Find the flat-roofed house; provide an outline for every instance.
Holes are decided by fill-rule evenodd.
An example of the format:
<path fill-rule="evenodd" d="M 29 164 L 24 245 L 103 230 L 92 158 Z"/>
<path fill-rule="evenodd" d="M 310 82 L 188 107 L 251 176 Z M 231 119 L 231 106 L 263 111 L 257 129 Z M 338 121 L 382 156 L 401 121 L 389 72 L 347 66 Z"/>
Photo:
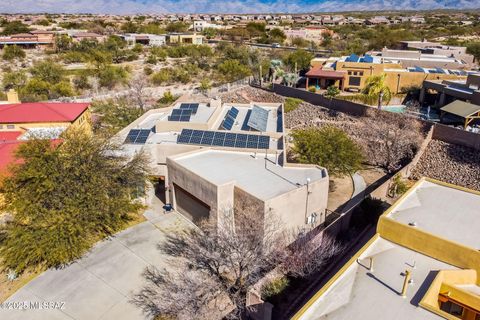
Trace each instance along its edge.
<path fill-rule="evenodd" d="M 147 152 L 151 159 L 152 174 L 157 181 L 156 192 L 160 198 L 193 223 L 197 223 L 203 219 L 211 219 L 219 221 L 226 212 L 234 211 L 244 202 L 254 203 L 262 217 L 273 216 L 288 229 L 312 228 L 325 220 L 328 191 L 328 173 L 326 169 L 312 165 L 291 164 L 287 162 L 284 147 L 283 105 L 279 103 L 222 104 L 220 100 L 199 101 L 195 102 L 185 100 L 175 103 L 172 107 L 154 110 L 148 112 L 118 134 L 119 141 L 124 141 L 125 153 L 132 155 L 141 150 Z"/>
<path fill-rule="evenodd" d="M 423 178 L 380 217 L 376 235 L 372 238 L 321 288 L 312 297 L 291 319 L 332 319 L 478 319 L 480 314 L 480 239 L 477 234 L 480 229 L 480 193 L 434 180 Z"/>

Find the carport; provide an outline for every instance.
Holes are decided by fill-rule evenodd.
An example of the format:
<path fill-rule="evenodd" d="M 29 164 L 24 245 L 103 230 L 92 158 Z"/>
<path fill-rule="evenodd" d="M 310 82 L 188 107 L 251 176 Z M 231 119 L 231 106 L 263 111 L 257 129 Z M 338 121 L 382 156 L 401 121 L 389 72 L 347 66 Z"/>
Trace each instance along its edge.
<path fill-rule="evenodd" d="M 475 120 L 480 118 L 480 106 L 459 100 L 457 100 L 441 108 L 441 119 L 446 114 L 444 113 L 452 114 L 462 119 L 464 124 L 464 129 Z"/>

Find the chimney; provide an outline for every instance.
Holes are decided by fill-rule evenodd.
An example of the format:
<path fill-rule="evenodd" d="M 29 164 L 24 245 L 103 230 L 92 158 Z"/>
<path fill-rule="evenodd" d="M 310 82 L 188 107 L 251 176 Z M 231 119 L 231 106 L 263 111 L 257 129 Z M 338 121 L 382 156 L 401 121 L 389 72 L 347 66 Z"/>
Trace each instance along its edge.
<path fill-rule="evenodd" d="M 7 93 L 7 99 L 8 103 L 16 104 L 20 103 L 19 96 L 18 98 L 18 94 L 14 89 L 10 89 Z"/>

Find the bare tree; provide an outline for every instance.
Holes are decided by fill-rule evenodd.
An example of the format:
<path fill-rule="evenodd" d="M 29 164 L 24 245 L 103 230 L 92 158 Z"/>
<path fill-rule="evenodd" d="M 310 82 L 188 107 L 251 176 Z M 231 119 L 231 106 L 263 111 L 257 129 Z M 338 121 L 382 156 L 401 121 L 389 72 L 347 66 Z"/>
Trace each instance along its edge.
<path fill-rule="evenodd" d="M 315 234 L 311 232 L 299 236 L 293 243 L 288 246 L 286 256 L 281 266 L 283 271 L 288 275 L 299 278 L 302 277 L 307 277 L 315 272 L 319 271 L 329 259 L 341 252 L 344 247 L 332 237 L 326 234 Z"/>
<path fill-rule="evenodd" d="M 160 270 L 150 267 L 144 271 L 144 276 L 147 281 L 147 285 L 133 297 L 132 301 L 135 305 L 140 306 L 147 315 L 154 317 L 161 315 L 163 318 L 188 319 L 202 319 L 221 318 L 224 309 L 217 302 L 219 296 L 221 296 L 221 289 L 215 281 L 201 273 L 184 268 L 177 273 L 168 272 L 166 269 Z"/>
<path fill-rule="evenodd" d="M 377 165 L 391 172 L 397 170 L 406 162 L 412 159 L 419 147 L 423 138 L 422 129 L 420 122 L 414 119 L 404 116 L 397 115 L 386 112 L 371 112 L 365 120 L 360 132 L 363 140 L 369 142 L 363 144 L 365 153 L 372 164 Z"/>
<path fill-rule="evenodd" d="M 148 82 L 147 78 L 143 74 L 139 74 L 130 81 L 128 85 L 130 90 L 130 97 L 141 110 L 144 112 L 148 101 L 150 97 L 147 90 Z"/>
<path fill-rule="evenodd" d="M 161 251 L 171 256 L 181 257 L 186 261 L 189 272 L 182 280 L 168 273 L 149 270 L 146 274 L 149 284 L 140 292 L 134 296 L 133 302 L 149 315 L 156 316 L 175 315 L 180 319 L 187 319 L 198 318 L 201 314 L 210 319 L 220 318 L 226 316 L 233 318 L 243 318 L 247 312 L 246 297 L 249 288 L 254 284 L 269 270 L 278 264 L 284 256 L 285 238 L 275 222 L 266 222 L 262 219 L 258 219 L 257 213 L 252 211 L 250 215 L 237 213 L 233 218 L 233 210 L 223 210 L 220 221 L 207 221 L 201 224 L 200 228 L 195 228 L 183 233 L 168 236 L 166 243 L 161 246 Z M 230 307 L 222 316 L 218 315 L 217 309 L 211 310 L 212 302 L 223 300 L 227 300 Z M 198 301 L 193 301 L 198 295 Z"/>

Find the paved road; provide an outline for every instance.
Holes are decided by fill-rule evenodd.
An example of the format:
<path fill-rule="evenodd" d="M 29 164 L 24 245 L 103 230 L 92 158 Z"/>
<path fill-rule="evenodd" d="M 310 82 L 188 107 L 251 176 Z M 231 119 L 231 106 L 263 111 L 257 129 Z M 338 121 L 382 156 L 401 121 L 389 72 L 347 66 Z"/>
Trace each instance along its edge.
<path fill-rule="evenodd" d="M 21 319 L 26 320 L 46 320 L 69 319 L 83 320 L 106 319 L 124 320 L 146 319 L 139 309 L 128 302 L 133 292 L 142 287 L 143 279 L 141 275 L 145 268 L 150 265 L 163 266 L 167 257 L 161 255 L 156 246 L 165 239 L 165 235 L 173 230 L 186 229 L 190 224 L 176 213 L 165 214 L 155 213 L 151 210 L 144 213 L 148 220 L 118 234 L 111 239 L 97 244 L 87 256 L 61 270 L 48 270 L 22 288 L 9 298 L 7 302 L 31 301 L 36 302 L 64 302 L 64 308 L 60 310 L 0 310 L 0 319 L 5 320 Z"/>

